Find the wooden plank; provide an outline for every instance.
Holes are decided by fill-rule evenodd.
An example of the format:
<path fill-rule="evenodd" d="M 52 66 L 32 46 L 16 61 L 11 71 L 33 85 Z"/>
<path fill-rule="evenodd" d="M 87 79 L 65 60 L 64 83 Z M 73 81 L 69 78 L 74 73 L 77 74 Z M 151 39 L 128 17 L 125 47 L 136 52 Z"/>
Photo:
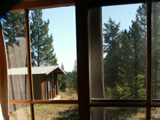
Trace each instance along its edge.
<path fill-rule="evenodd" d="M 57 7 L 68 6 L 75 5 L 75 0 L 33 0 L 35 1 L 31 1 L 21 2 L 19 3 L 11 10 L 8 12 L 15 12 L 24 11 L 24 9 L 32 10 L 39 9 L 50 8 Z"/>
<path fill-rule="evenodd" d="M 7 70 L 8 72 L 7 67 L 7 60 L 6 55 L 5 42 L 3 36 L 2 28 L 1 26 L 1 22 L 0 24 L 0 86 L 1 84 L 0 89 L 1 87 L 0 95 L 1 101 L 2 113 L 5 120 L 9 120 L 8 104 L 8 75 Z M 3 89 L 3 93 L 2 91 Z"/>
<path fill-rule="evenodd" d="M 76 31 L 77 37 L 76 35 L 77 41 L 77 69 L 78 87 L 78 91 L 79 107 L 78 105 L 79 113 L 79 120 L 90 120 L 90 109 L 89 105 L 90 99 L 89 76 L 89 55 L 88 51 L 89 51 L 88 45 L 89 47 L 88 40 L 88 7 L 87 0 L 76 0 Z"/>
<path fill-rule="evenodd" d="M 152 84 L 152 42 L 151 33 L 152 35 L 151 26 L 151 21 L 152 17 L 151 19 L 152 7 L 152 0 L 147 0 L 147 101 L 148 107 L 146 109 L 146 120 L 150 120 L 151 118 L 151 105 L 150 107 L 151 103 L 151 102 L 152 95 L 151 97 L 152 86 L 151 88 Z"/>
<path fill-rule="evenodd" d="M 54 92 L 53 87 L 54 89 L 54 85 L 53 81 L 54 83 L 53 76 L 53 71 L 51 74 L 52 87 L 51 90 L 52 88 L 52 99 L 54 99 Z"/>
<path fill-rule="evenodd" d="M 103 54 L 103 47 L 102 22 L 102 7 L 95 7 L 97 8 L 93 8 L 89 9 L 89 33 L 88 31 L 89 37 L 89 52 L 90 58 L 89 56 L 90 66 L 90 77 L 91 81 L 90 85 L 91 87 L 91 91 L 90 95 L 91 99 L 94 98 L 105 98 L 104 78 L 104 71 Z M 100 107 L 98 108 L 91 108 L 92 114 L 94 115 L 94 119 L 99 120 L 105 120 L 105 109 L 104 107 Z"/>
<path fill-rule="evenodd" d="M 112 102 L 110 103 L 90 103 L 89 106 L 92 107 L 147 107 L 149 106 L 145 103 L 141 103 L 133 102 L 132 103 L 128 102 Z"/>
<path fill-rule="evenodd" d="M 146 0 L 90 0 L 88 3 L 88 7 L 91 8 L 99 7 L 104 6 L 119 5 L 131 4 L 142 3 L 146 2 Z"/>
<path fill-rule="evenodd" d="M 35 100 L 31 101 L 27 100 L 9 100 L 9 104 L 78 104 L 78 100 Z"/>
<path fill-rule="evenodd" d="M 55 77 L 56 85 L 56 95 L 58 95 L 58 78 L 57 73 L 55 73 Z"/>
<path fill-rule="evenodd" d="M 25 10 L 25 23 L 26 27 L 25 25 L 26 31 L 26 41 L 27 55 L 27 60 L 28 74 L 28 81 L 29 93 L 30 101 L 34 100 L 33 99 L 33 87 L 32 82 L 33 84 L 32 80 L 32 76 L 31 63 L 31 52 L 30 37 L 30 33 L 29 18 L 29 12 L 26 8 Z M 31 115 L 31 119 L 34 120 L 35 120 L 34 107 L 34 105 L 32 104 L 30 104 Z"/>
<path fill-rule="evenodd" d="M 47 92 L 46 90 L 47 96 L 47 100 L 49 100 L 49 96 L 48 87 L 48 75 L 46 75 L 46 81 L 47 85 L 46 83 Z"/>

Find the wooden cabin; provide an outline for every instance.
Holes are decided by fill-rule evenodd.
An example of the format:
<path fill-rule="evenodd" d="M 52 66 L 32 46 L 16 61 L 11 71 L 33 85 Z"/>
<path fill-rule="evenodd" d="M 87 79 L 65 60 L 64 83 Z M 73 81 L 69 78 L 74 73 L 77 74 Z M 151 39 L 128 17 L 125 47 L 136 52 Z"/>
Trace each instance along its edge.
<path fill-rule="evenodd" d="M 58 95 L 58 82 L 57 75 L 60 74 L 61 74 L 65 75 L 65 72 L 57 65 L 53 66 L 37 67 L 32 67 L 33 86 L 34 95 L 34 99 L 37 100 L 43 100 L 54 99 L 55 96 Z M 24 100 L 28 98 L 28 96 L 26 91 L 28 91 L 28 83 L 26 82 L 28 78 L 27 68 L 25 67 L 21 68 L 14 68 L 8 69 L 9 79 L 10 77 L 9 86 L 10 91 L 9 98 L 12 100 Z M 25 79 L 24 77 L 25 75 Z"/>
<path fill-rule="evenodd" d="M 53 66 L 36 67 L 32 67 L 33 88 L 33 92 L 34 100 L 51 100 L 55 98 L 58 93 L 58 82 L 57 75 L 61 75 L 59 74 L 65 75 L 65 72 L 57 65 Z M 29 99 L 29 95 L 28 90 L 29 92 L 28 79 L 28 72 L 27 67 L 22 67 L 24 68 L 14 68 L 8 69 L 9 81 L 9 100 L 27 100 Z M 10 112 L 20 108 L 23 106 L 21 105 L 16 106 L 12 105 L 10 111 Z"/>

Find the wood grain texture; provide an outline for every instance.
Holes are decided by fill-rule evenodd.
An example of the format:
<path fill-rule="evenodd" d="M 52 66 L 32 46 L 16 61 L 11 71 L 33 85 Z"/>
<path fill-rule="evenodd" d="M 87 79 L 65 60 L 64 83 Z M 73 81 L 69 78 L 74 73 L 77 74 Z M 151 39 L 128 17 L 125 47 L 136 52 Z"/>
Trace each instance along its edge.
<path fill-rule="evenodd" d="M 2 28 L 0 23 L 0 84 L 1 92 L 0 90 L 1 101 L 2 113 L 5 120 L 9 120 L 8 107 L 8 83 L 7 68 L 7 60 L 6 55 L 5 44 L 4 42 Z"/>
<path fill-rule="evenodd" d="M 79 102 L 78 106 L 79 116 L 79 120 L 90 120 L 90 109 L 89 105 L 90 99 L 90 90 L 89 85 L 90 87 L 89 79 L 90 81 L 89 70 L 89 46 L 88 41 L 89 43 L 88 36 L 88 8 L 87 1 L 85 0 L 76 0 L 76 23 L 77 43 L 77 70 L 78 88 L 78 98 Z"/>
<path fill-rule="evenodd" d="M 26 41 L 27 55 L 27 60 L 28 74 L 28 87 L 29 91 L 28 91 L 29 93 L 30 101 L 34 100 L 33 99 L 33 85 L 32 76 L 31 61 L 31 47 L 30 36 L 30 32 L 29 17 L 29 10 L 27 9 L 25 9 L 25 26 L 26 30 L 25 28 L 26 34 Z M 31 120 L 35 120 L 34 107 L 34 105 L 32 104 L 30 104 L 31 118 Z"/>
<path fill-rule="evenodd" d="M 151 22 L 152 18 L 151 16 L 152 12 L 152 0 L 147 0 L 147 103 L 148 107 L 146 109 L 146 120 L 150 120 L 151 118 L 151 105 L 150 107 L 152 100 L 151 101 L 152 97 L 151 93 L 152 87 L 151 88 L 152 84 L 152 29 L 151 31 L 152 25 L 151 27 L 152 20 Z"/>
<path fill-rule="evenodd" d="M 9 104 L 78 104 L 78 100 L 35 100 L 31 101 L 27 100 L 11 100 L 10 99 Z"/>
<path fill-rule="evenodd" d="M 75 0 L 64 0 L 66 1 L 62 0 L 33 0 L 29 1 L 21 2 L 15 6 L 12 10 L 9 11 L 12 12 L 24 11 L 24 9 L 32 10 L 39 9 L 50 8 L 57 7 L 68 6 L 75 5 Z"/>

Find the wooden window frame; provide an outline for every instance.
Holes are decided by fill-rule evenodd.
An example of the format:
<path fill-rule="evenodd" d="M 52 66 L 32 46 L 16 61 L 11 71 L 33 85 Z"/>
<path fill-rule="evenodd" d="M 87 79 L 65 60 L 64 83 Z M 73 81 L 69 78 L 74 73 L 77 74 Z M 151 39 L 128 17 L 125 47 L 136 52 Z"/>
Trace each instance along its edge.
<path fill-rule="evenodd" d="M 146 119 L 149 120 L 151 119 L 151 107 L 160 107 L 160 102 L 152 102 L 151 97 L 151 90 L 152 56 L 152 52 L 151 45 L 152 47 L 151 32 L 151 16 L 152 2 L 151 0 L 147 0 L 147 2 L 147 96 L 146 101 L 131 100 L 133 101 L 127 100 L 120 100 L 122 101 L 117 100 L 109 101 L 111 100 L 97 101 L 91 101 L 90 98 L 90 91 L 89 60 L 89 51 L 88 28 L 88 12 L 89 8 L 96 7 L 111 5 L 125 4 L 138 3 L 146 2 L 146 1 L 142 0 L 122 0 L 108 1 L 100 0 L 102 1 L 96 0 L 62 0 L 58 0 L 58 2 L 55 0 L 40 0 L 37 2 L 36 0 L 34 1 L 25 1 L 20 3 L 9 12 L 12 12 L 25 11 L 26 30 L 27 52 L 28 73 L 29 77 L 28 78 L 29 86 L 30 100 L 9 100 L 9 104 L 30 104 L 31 112 L 31 120 L 35 120 L 34 108 L 33 104 L 78 104 L 79 116 L 79 120 L 89 120 L 90 118 L 90 108 L 93 107 L 145 107 L 146 109 Z M 55 101 L 49 100 L 34 100 L 33 97 L 32 74 L 31 67 L 31 56 L 29 24 L 29 16 L 28 11 L 30 10 L 46 8 L 57 7 L 65 6 L 69 6 L 71 5 L 75 5 L 76 9 L 76 18 L 77 50 L 77 68 L 78 90 L 78 100 L 53 100 Z M 2 34 L 0 38 L 4 41 Z M 2 32 L 2 29 L 0 29 L 0 32 Z"/>
<path fill-rule="evenodd" d="M 88 1 L 84 0 L 79 1 L 77 0 L 76 3 L 76 11 L 77 17 L 76 21 L 77 31 L 77 58 L 78 78 L 78 88 L 79 94 L 78 92 L 79 104 L 79 119 L 82 120 L 82 119 L 86 120 L 90 119 L 90 112 L 91 114 L 90 108 L 93 107 L 142 107 L 146 108 L 146 120 L 150 120 L 151 118 L 151 107 L 160 107 L 160 103 L 152 102 L 151 97 L 151 89 L 152 61 L 152 49 L 151 28 L 151 19 L 152 1 L 150 0 L 145 1 L 143 0 L 128 0 L 130 1 L 125 0 L 117 1 L 119 0 L 112 1 L 96 0 L 92 0 Z M 90 88 L 89 63 L 89 48 L 88 27 L 88 12 L 89 8 L 90 8 L 113 5 L 125 4 L 138 3 L 144 3 L 142 2 L 147 2 L 147 91 L 146 89 L 147 96 L 146 100 L 99 100 L 90 100 Z"/>

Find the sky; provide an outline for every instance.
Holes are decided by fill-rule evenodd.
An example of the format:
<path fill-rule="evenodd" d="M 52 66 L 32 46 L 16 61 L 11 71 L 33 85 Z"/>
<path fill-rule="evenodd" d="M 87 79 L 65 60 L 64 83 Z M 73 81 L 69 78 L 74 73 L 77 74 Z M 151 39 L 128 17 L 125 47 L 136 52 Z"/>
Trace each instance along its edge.
<path fill-rule="evenodd" d="M 50 22 L 49 27 L 49 34 L 52 34 L 53 36 L 54 41 L 53 44 L 54 49 L 54 53 L 56 53 L 56 58 L 57 56 L 59 67 L 63 63 L 65 71 L 72 71 L 74 67 L 74 62 L 76 59 L 76 24 L 75 7 L 73 6 L 69 6 L 71 7 L 63 7 L 48 9 L 43 9 L 43 15 L 42 19 L 45 20 L 49 19 Z M 131 21 L 134 20 L 135 20 L 136 11 L 138 7 L 141 4 L 133 4 L 131 5 L 126 5 L 112 6 L 102 7 L 102 22 L 104 25 L 104 22 L 107 23 L 110 17 L 117 23 L 121 22 L 120 23 L 120 30 L 125 29 L 129 30 L 129 26 L 131 25 Z"/>

